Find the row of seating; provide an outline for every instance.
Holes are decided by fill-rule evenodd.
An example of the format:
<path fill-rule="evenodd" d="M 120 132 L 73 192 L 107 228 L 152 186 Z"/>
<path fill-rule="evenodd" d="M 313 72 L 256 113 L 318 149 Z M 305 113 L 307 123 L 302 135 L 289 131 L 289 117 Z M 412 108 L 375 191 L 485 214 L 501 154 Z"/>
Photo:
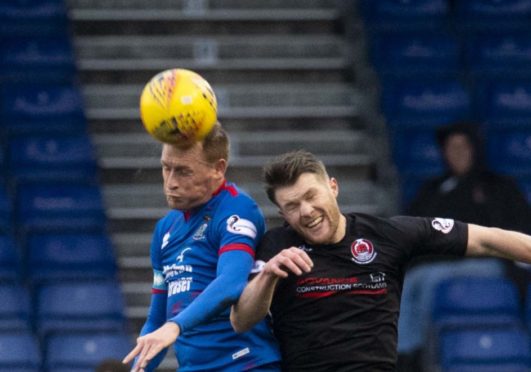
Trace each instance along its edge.
<path fill-rule="evenodd" d="M 63 0 L 11 0 L 0 3 L 0 175 L 0 315 L 0 370 L 35 372 L 90 372 L 106 358 L 122 359 L 132 347 L 112 243 L 107 230 L 107 219 L 98 177 L 98 166 L 93 146 L 90 140 L 72 45 L 66 7 Z"/>

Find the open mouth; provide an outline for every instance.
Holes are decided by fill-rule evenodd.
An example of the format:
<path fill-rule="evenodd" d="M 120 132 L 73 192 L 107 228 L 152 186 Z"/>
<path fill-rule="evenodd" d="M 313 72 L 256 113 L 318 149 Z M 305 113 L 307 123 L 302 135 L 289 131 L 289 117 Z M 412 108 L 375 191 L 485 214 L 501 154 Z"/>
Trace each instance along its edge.
<path fill-rule="evenodd" d="M 324 219 L 324 217 L 322 216 L 320 216 L 309 222 L 311 223 L 306 224 L 306 228 L 312 229 L 318 226 Z"/>

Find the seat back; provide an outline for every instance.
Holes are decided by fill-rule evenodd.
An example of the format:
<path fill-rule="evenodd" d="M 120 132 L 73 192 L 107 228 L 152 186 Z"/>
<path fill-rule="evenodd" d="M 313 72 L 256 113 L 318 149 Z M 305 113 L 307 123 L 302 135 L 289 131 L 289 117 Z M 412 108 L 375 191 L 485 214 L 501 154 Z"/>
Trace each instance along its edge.
<path fill-rule="evenodd" d="M 31 333 L 27 332 L 0 332 L 0 369 L 4 370 L 27 369 L 39 368 L 41 363 L 41 357 L 37 341 Z"/>

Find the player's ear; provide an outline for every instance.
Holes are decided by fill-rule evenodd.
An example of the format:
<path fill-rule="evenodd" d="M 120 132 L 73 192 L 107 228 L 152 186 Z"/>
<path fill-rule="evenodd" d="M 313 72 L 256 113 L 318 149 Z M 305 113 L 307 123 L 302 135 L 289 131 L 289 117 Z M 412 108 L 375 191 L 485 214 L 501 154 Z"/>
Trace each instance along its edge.
<path fill-rule="evenodd" d="M 226 159 L 219 159 L 215 162 L 214 166 L 215 172 L 222 176 L 224 176 L 227 169 L 228 163 Z"/>
<path fill-rule="evenodd" d="M 339 185 L 337 179 L 336 179 L 333 177 L 332 176 L 329 180 L 329 185 L 335 197 L 337 197 L 339 193 Z"/>

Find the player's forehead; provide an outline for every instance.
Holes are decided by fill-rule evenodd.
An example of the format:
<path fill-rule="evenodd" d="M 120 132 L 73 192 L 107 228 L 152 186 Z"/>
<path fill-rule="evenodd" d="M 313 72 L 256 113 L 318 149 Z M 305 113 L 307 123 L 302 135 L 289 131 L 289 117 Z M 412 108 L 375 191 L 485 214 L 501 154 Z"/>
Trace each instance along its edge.
<path fill-rule="evenodd" d="M 294 201 L 302 198 L 309 193 L 314 192 L 312 193 L 318 192 L 326 187 L 326 180 L 322 177 L 314 173 L 302 173 L 299 177 L 295 183 L 291 185 L 281 187 L 277 189 L 275 193 L 276 199 L 280 205 L 286 204 L 292 201 Z"/>
<path fill-rule="evenodd" d="M 204 154 L 201 145 L 197 143 L 190 147 L 183 148 L 167 144 L 164 144 L 162 149 L 161 156 L 161 163 L 166 165 L 177 166 L 193 166 L 199 163 L 204 163 L 205 161 Z"/>

